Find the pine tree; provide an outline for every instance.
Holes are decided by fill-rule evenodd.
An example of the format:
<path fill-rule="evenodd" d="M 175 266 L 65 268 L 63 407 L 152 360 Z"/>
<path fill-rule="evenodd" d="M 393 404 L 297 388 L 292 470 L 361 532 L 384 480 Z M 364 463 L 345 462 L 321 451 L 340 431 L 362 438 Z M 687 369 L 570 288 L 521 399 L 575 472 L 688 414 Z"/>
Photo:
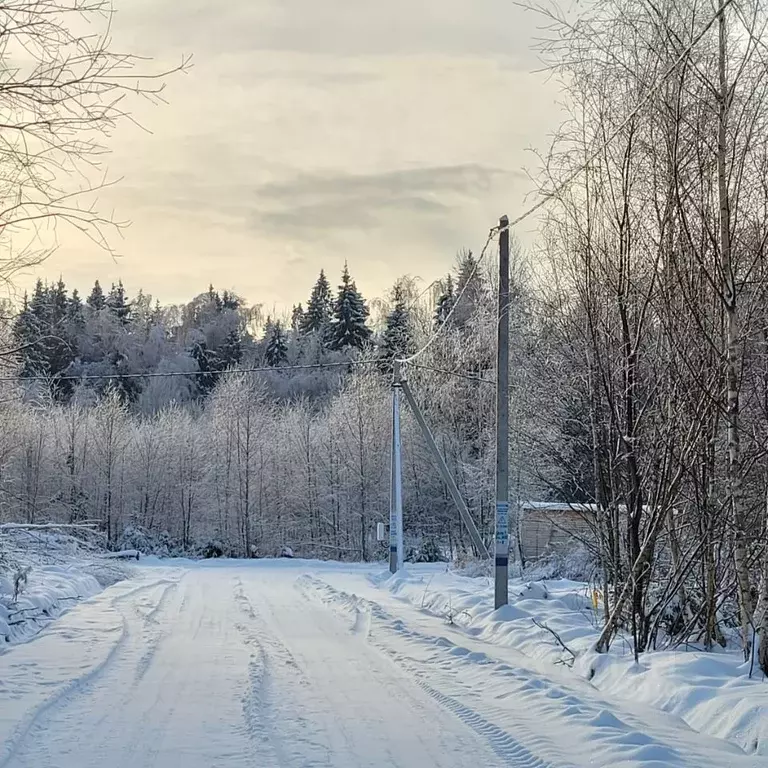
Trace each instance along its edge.
<path fill-rule="evenodd" d="M 280 320 L 270 324 L 269 333 L 265 355 L 266 364 L 272 367 L 277 367 L 287 361 L 288 342 Z"/>
<path fill-rule="evenodd" d="M 222 295 L 221 300 L 223 310 L 230 310 L 235 311 L 239 309 L 241 305 L 241 300 L 235 294 L 225 290 Z"/>
<path fill-rule="evenodd" d="M 412 342 L 410 328 L 410 317 L 408 309 L 405 304 L 402 286 L 398 283 L 394 289 L 392 296 L 393 308 L 387 317 L 386 324 L 380 347 L 380 356 L 384 364 L 383 368 L 390 371 L 392 360 L 405 357 L 412 352 Z"/>
<path fill-rule="evenodd" d="M 465 327 L 474 316 L 482 302 L 484 290 L 484 283 L 478 268 L 477 261 L 471 251 L 466 251 L 459 254 L 458 279 L 456 289 L 456 299 L 457 305 L 452 316 L 453 323 L 460 328 Z"/>
<path fill-rule="evenodd" d="M 209 284 L 208 297 L 210 302 L 215 308 L 217 312 L 221 312 L 223 308 L 222 300 L 217 291 L 214 290 L 213 284 Z"/>
<path fill-rule="evenodd" d="M 218 361 L 220 370 L 224 370 L 236 367 L 241 361 L 243 353 L 240 336 L 237 330 L 233 329 L 227 335 L 218 351 Z"/>
<path fill-rule="evenodd" d="M 67 321 L 70 327 L 81 329 L 85 322 L 83 308 L 83 304 L 77 289 L 74 289 L 71 296 L 67 301 L 66 314 Z"/>
<path fill-rule="evenodd" d="M 98 280 L 96 280 L 92 290 L 86 301 L 87 305 L 94 311 L 100 311 L 106 307 L 106 300 L 102 289 Z"/>
<path fill-rule="evenodd" d="M 196 378 L 197 390 L 203 398 L 208 395 L 214 387 L 218 378 L 217 374 L 218 368 L 215 354 L 208 347 L 205 339 L 201 337 L 192 342 L 189 348 L 189 354 L 197 363 L 199 374 Z"/>
<path fill-rule="evenodd" d="M 434 322 L 436 328 L 442 326 L 448 318 L 455 301 L 454 285 L 452 275 L 449 273 L 446 278 L 443 290 L 437 301 Z"/>
<path fill-rule="evenodd" d="M 301 328 L 304 318 L 304 311 L 303 307 L 301 303 L 300 303 L 292 308 L 291 319 L 291 327 L 294 332 L 299 332 Z"/>
<path fill-rule="evenodd" d="M 124 325 L 128 323 L 130 318 L 130 305 L 127 300 L 125 293 L 124 287 L 120 279 L 116 285 L 112 284 L 110 292 L 105 302 L 107 306 L 110 310 L 118 319 Z"/>
<path fill-rule="evenodd" d="M 330 347 L 335 350 L 340 350 L 350 347 L 362 349 L 371 337 L 371 331 L 366 323 L 369 312 L 364 300 L 350 276 L 347 265 L 345 265 L 337 298 L 335 303 L 330 338 Z"/>
<path fill-rule="evenodd" d="M 60 325 L 62 321 L 66 318 L 68 301 L 66 287 L 61 276 L 55 285 L 50 291 L 50 318 L 51 324 L 55 326 Z"/>
<path fill-rule="evenodd" d="M 313 288 L 299 327 L 301 334 L 306 335 L 314 333 L 320 336 L 324 343 L 327 339 L 332 317 L 332 302 L 330 285 L 322 269 Z"/>

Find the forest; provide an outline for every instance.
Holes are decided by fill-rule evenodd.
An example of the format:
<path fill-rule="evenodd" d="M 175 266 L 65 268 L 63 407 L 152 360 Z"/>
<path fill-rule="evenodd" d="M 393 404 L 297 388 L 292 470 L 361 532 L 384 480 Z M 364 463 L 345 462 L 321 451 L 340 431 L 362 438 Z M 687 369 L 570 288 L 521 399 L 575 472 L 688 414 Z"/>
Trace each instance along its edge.
<path fill-rule="evenodd" d="M 511 305 L 511 498 L 593 503 L 595 510 L 589 575 L 604 596 L 603 650 L 621 627 L 632 633 L 636 654 L 665 637 L 710 648 L 734 638 L 768 670 L 768 603 L 768 125 L 765 30 L 768 18 L 759 2 L 721 0 L 717 8 L 694 2 L 604 0 L 585 10 L 576 26 L 552 4 L 536 7 L 546 23 L 540 54 L 561 85 L 567 113 L 535 177 L 542 199 L 536 246 L 514 251 Z M 120 283 L 106 290 L 97 283 L 84 299 L 62 281 L 39 284 L 19 309 L 5 314 L 0 441 L 0 501 L 4 521 L 97 521 L 114 547 L 151 544 L 163 551 L 272 557 L 287 545 L 300 555 L 369 560 L 383 555 L 374 530 L 388 515 L 391 362 L 434 337 L 434 344 L 405 372 L 483 536 L 492 536 L 494 485 L 495 242 L 481 252 L 460 251 L 450 274 L 431 284 L 403 275 L 382 300 L 366 302 L 347 267 L 334 288 L 322 271 L 305 301 L 285 317 L 266 317 L 234 292 L 208 288 L 184 306 L 162 306 L 145 293 L 129 298 Z M 411 558 L 465 557 L 470 543 L 409 413 L 403 413 L 405 531 Z"/>
<path fill-rule="evenodd" d="M 447 424 L 440 437 L 464 476 L 462 486 L 475 500 L 480 520 L 486 520 L 492 481 L 483 477 L 493 426 L 492 364 L 494 353 L 492 284 L 468 250 L 456 258 L 456 273 L 424 289 L 407 276 L 397 281 L 386 301 L 376 302 L 375 319 L 346 267 L 335 291 L 322 270 L 305 304 L 297 304 L 287 319 L 266 318 L 231 291 L 219 292 L 212 286 L 185 305 L 163 307 L 141 293 L 131 301 L 120 282 L 105 292 L 97 281 L 84 302 L 60 280 L 50 286 L 40 281 L 6 332 L 18 356 L 16 381 L 7 381 L 4 516 L 29 523 L 98 521 L 116 547 L 131 537 L 161 535 L 169 551 L 198 552 L 201 548 L 237 556 L 274 554 L 285 544 L 303 554 L 369 559 L 378 555 L 375 526 L 387 518 L 391 364 L 414 349 L 416 342 L 439 329 L 442 339 L 424 365 L 465 373 L 445 380 L 420 366 L 412 372 L 429 403 L 442 403 L 432 415 Z M 446 554 L 464 546 L 464 534 L 415 432 L 409 436 L 409 518 L 415 546 Z M 453 406 L 465 399 L 461 414 Z"/>

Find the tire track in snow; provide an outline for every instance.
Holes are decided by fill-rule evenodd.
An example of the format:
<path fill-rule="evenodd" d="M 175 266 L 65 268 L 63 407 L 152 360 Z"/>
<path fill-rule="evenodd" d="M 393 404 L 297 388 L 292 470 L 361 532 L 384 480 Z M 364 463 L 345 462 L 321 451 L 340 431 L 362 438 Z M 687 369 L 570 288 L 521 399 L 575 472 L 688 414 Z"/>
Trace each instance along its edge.
<path fill-rule="evenodd" d="M 123 617 L 119 636 L 117 641 L 112 647 L 105 658 L 84 675 L 64 684 L 54 694 L 28 713 L 15 730 L 12 736 L 5 741 L 6 754 L 0 759 L 0 768 L 4 768 L 19 754 L 27 739 L 43 717 L 54 709 L 65 705 L 67 699 L 77 692 L 79 688 L 86 686 L 99 678 L 112 663 L 126 644 L 128 636 L 127 620 Z"/>
<path fill-rule="evenodd" d="M 552 755 L 552 747 L 559 749 L 546 732 L 537 727 L 537 721 L 562 718 L 563 725 L 573 725 L 575 734 L 579 732 L 581 745 L 594 742 L 606 748 L 606 755 L 613 753 L 610 764 L 674 766 L 725 765 L 730 762 L 712 763 L 690 743 L 694 749 L 681 749 L 678 732 L 661 724 L 660 731 L 649 721 L 642 714 L 631 710 L 619 709 L 595 690 L 583 691 L 534 671 L 502 662 L 481 651 L 473 651 L 444 637 L 425 634 L 407 626 L 402 619 L 395 618 L 376 602 L 347 593 L 311 576 L 305 576 L 300 579 L 320 600 L 344 612 L 368 610 L 375 621 L 375 630 L 398 636 L 416 650 L 413 657 L 401 648 L 395 651 L 388 645 L 378 642 L 372 630 L 368 641 L 416 677 L 423 675 L 420 685 L 426 684 L 425 667 L 437 668 L 450 673 L 459 664 L 468 671 L 477 666 L 488 665 L 490 680 L 509 679 L 510 687 L 492 696 L 495 701 L 514 698 L 514 711 L 522 713 L 524 722 L 514 725 L 522 731 L 525 742 L 532 751 Z M 510 709 L 496 707 L 489 700 L 486 714 L 495 719 L 509 717 Z M 725 750 L 716 760 L 736 760 L 736 751 Z M 592 763 L 591 750 L 583 751 L 578 758 Z M 561 762 L 575 759 L 566 753 L 554 756 Z M 456 681 L 450 682 L 466 689 L 467 695 L 472 695 L 473 689 Z M 686 737 L 688 727 L 681 721 Z M 461 697 L 452 699 L 461 706 Z M 467 643 L 472 646 L 472 638 L 467 637 Z M 418 608 L 407 606 L 418 614 Z M 429 611 L 420 612 L 433 617 Z"/>
<path fill-rule="evenodd" d="M 438 691 L 418 676 L 415 682 L 441 705 L 454 713 L 459 719 L 486 739 L 495 753 L 503 760 L 513 765 L 517 768 L 550 768 L 551 764 L 536 757 L 510 734 L 482 717 L 479 713 L 464 705 L 455 699 Z"/>
<path fill-rule="evenodd" d="M 269 687 L 268 658 L 265 648 L 256 632 L 247 623 L 236 622 L 235 627 L 240 633 L 246 646 L 250 649 L 248 688 L 243 698 L 243 713 L 248 737 L 259 745 L 268 749 L 275 765 L 288 765 L 287 759 L 278 740 L 274 739 L 275 727 L 274 719 L 269 704 Z M 238 576 L 234 583 L 234 598 L 243 616 L 251 623 L 257 622 L 258 617 L 252 604 L 245 593 L 242 581 Z"/>
<path fill-rule="evenodd" d="M 493 751 L 504 763 L 517 768 L 553 768 L 553 764 L 538 757 L 507 731 L 484 718 L 481 714 L 457 699 L 440 691 L 425 680 L 423 672 L 416 667 L 412 660 L 377 641 L 373 634 L 373 618 L 402 635 L 410 637 L 419 637 L 418 633 L 408 630 L 400 619 L 395 619 L 376 603 L 336 589 L 327 583 L 308 575 L 298 578 L 297 585 L 309 599 L 311 592 L 324 603 L 339 606 L 346 612 L 353 612 L 353 621 L 350 631 L 364 637 L 366 641 L 386 656 L 398 667 L 405 670 L 418 686 L 440 705 L 451 713 L 485 740 Z M 438 642 L 442 639 L 420 636 L 432 647 L 442 647 L 451 641 Z M 473 659 L 475 663 L 491 663 L 487 657 Z M 540 741 L 531 735 L 531 742 Z M 467 661 L 462 654 L 458 658 Z"/>
<path fill-rule="evenodd" d="M 138 684 L 147 673 L 165 635 L 158 621 L 157 617 L 166 606 L 171 596 L 175 595 L 180 584 L 176 582 L 167 586 L 157 603 L 143 616 L 144 622 L 144 631 L 146 650 L 137 663 L 134 675 L 134 685 Z"/>
<path fill-rule="evenodd" d="M 5 753 L 0 759 L 0 768 L 6 768 L 23 750 L 30 735 L 44 727 L 42 721 L 54 717 L 56 712 L 68 706 L 79 697 L 85 695 L 113 666 L 133 636 L 126 615 L 119 611 L 119 605 L 143 592 L 147 592 L 162 585 L 178 585 L 178 580 L 161 579 L 147 584 L 142 584 L 116 595 L 109 600 L 110 607 L 121 613 L 121 624 L 118 638 L 105 657 L 85 674 L 70 680 L 57 689 L 54 694 L 31 710 L 14 730 L 13 734 L 4 743 Z M 165 591 L 160 599 L 165 596 Z"/>
<path fill-rule="evenodd" d="M 318 768 L 333 765 L 334 757 L 325 744 L 309 740 L 308 736 L 312 731 L 311 723 L 294 708 L 285 718 L 278 715 L 285 702 L 285 692 L 275 694 L 273 665 L 277 664 L 292 671 L 294 678 L 292 689 L 311 685 L 291 652 L 270 629 L 265 616 L 260 613 L 246 593 L 242 580 L 237 576 L 234 581 L 234 597 L 248 622 L 235 625 L 243 636 L 245 643 L 254 649 L 249 666 L 249 690 L 244 700 L 244 710 L 249 736 L 262 744 L 268 744 L 274 754 L 276 766 L 299 765 L 303 768 Z M 310 750 L 300 751 L 301 746 Z"/>

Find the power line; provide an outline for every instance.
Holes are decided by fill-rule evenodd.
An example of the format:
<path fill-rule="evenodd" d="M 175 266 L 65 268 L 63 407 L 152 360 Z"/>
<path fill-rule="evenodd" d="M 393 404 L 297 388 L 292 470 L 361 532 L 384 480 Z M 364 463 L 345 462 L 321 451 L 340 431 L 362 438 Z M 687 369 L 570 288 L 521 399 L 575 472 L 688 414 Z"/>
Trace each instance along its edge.
<path fill-rule="evenodd" d="M 340 362 L 292 365 L 275 367 L 267 366 L 244 368 L 229 368 L 219 371 L 180 371 L 133 373 L 67 375 L 0 376 L 0 382 L 15 382 L 38 381 L 48 382 L 71 381 L 135 379 L 177 377 L 190 377 L 207 375 L 214 376 L 248 373 L 263 373 L 268 372 L 277 373 L 285 371 L 314 370 L 330 369 L 353 366 L 373 365 L 382 362 L 376 358 L 367 360 L 355 360 Z"/>
<path fill-rule="evenodd" d="M 440 280 L 439 279 L 435 279 L 424 288 L 415 298 L 409 306 L 408 309 L 409 312 L 415 309 L 418 305 L 421 300 L 435 285 L 439 284 Z"/>
<path fill-rule="evenodd" d="M 722 14 L 735 0 L 726 0 L 700 32 L 666 70 L 648 92 L 606 139 L 586 160 L 550 192 L 544 193 L 542 199 L 530 207 L 503 227 L 498 226 L 491 228 L 485 245 L 468 279 L 445 319 L 424 345 L 417 352 L 399 362 L 406 364 L 418 358 L 429 349 L 448 323 L 479 267 L 495 234 L 510 229 L 526 220 L 552 200 L 558 196 L 580 176 L 610 145 L 645 106 L 679 65 L 703 38 Z"/>
<path fill-rule="evenodd" d="M 460 291 L 447 315 L 425 344 L 417 351 L 408 357 L 400 361 L 402 363 L 410 363 L 419 357 L 431 347 L 434 342 L 440 335 L 452 317 L 457 307 L 472 281 L 486 255 L 488 248 L 492 241 L 495 234 L 499 231 L 499 227 L 492 227 L 485 244 L 478 258 L 461 291 Z"/>
<path fill-rule="evenodd" d="M 480 376 L 456 370 L 450 370 L 419 363 L 409 363 L 409 367 L 420 369 L 455 377 L 483 384 L 495 384 L 493 380 L 483 378 Z"/>
<path fill-rule="evenodd" d="M 213 376 L 256 373 L 278 373 L 286 371 L 319 370 L 380 364 L 382 359 L 364 360 L 282 366 L 264 366 L 245 368 L 229 368 L 218 371 L 174 371 L 162 372 L 62 375 L 0 376 L 0 382 L 16 382 L 39 381 L 49 382 L 95 380 L 111 380 L 178 377 L 191 377 L 209 375 Z M 412 362 L 411 367 L 456 377 L 479 383 L 492 384 L 491 380 L 462 371 L 445 369 Z"/>

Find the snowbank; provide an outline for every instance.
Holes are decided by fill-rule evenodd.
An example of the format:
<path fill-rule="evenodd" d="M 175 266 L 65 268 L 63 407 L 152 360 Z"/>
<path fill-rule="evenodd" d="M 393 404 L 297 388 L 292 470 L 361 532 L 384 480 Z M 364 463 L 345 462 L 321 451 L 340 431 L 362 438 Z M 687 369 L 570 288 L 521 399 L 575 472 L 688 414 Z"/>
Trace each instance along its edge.
<path fill-rule="evenodd" d="M 29 639 L 81 599 L 93 596 L 101 590 L 101 586 L 95 577 L 74 566 L 46 566 L 32 568 L 28 573 L 23 591 L 14 599 L 14 583 L 6 577 L 0 575 L 0 639 L 4 639 L 6 643 L 18 643 Z"/>
<path fill-rule="evenodd" d="M 593 605 L 589 586 L 585 583 L 565 580 L 527 581 L 517 579 L 510 581 L 510 604 L 497 611 L 493 609 L 492 584 L 488 578 L 466 578 L 435 568 L 411 566 L 406 573 L 393 576 L 386 573 L 371 578 L 377 586 L 420 608 L 464 629 L 471 636 L 494 643 L 513 647 L 533 659 L 572 667 L 574 673 L 589 681 L 599 690 L 634 701 L 644 702 L 683 719 L 693 730 L 731 741 L 748 753 L 768 756 L 768 684 L 758 669 L 750 680 L 740 652 L 734 651 L 705 652 L 694 650 L 658 651 L 645 653 L 635 665 L 628 643 L 617 637 L 609 654 L 596 654 L 592 649 L 598 637 L 601 619 Z"/>
<path fill-rule="evenodd" d="M 0 527 L 0 651 L 3 645 L 28 641 L 80 600 L 94 596 L 104 588 L 126 578 L 132 572 L 125 564 L 106 558 L 97 538 L 85 529 L 76 531 L 77 536 L 64 529 L 53 529 L 42 526 L 23 526 L 8 524 Z"/>

